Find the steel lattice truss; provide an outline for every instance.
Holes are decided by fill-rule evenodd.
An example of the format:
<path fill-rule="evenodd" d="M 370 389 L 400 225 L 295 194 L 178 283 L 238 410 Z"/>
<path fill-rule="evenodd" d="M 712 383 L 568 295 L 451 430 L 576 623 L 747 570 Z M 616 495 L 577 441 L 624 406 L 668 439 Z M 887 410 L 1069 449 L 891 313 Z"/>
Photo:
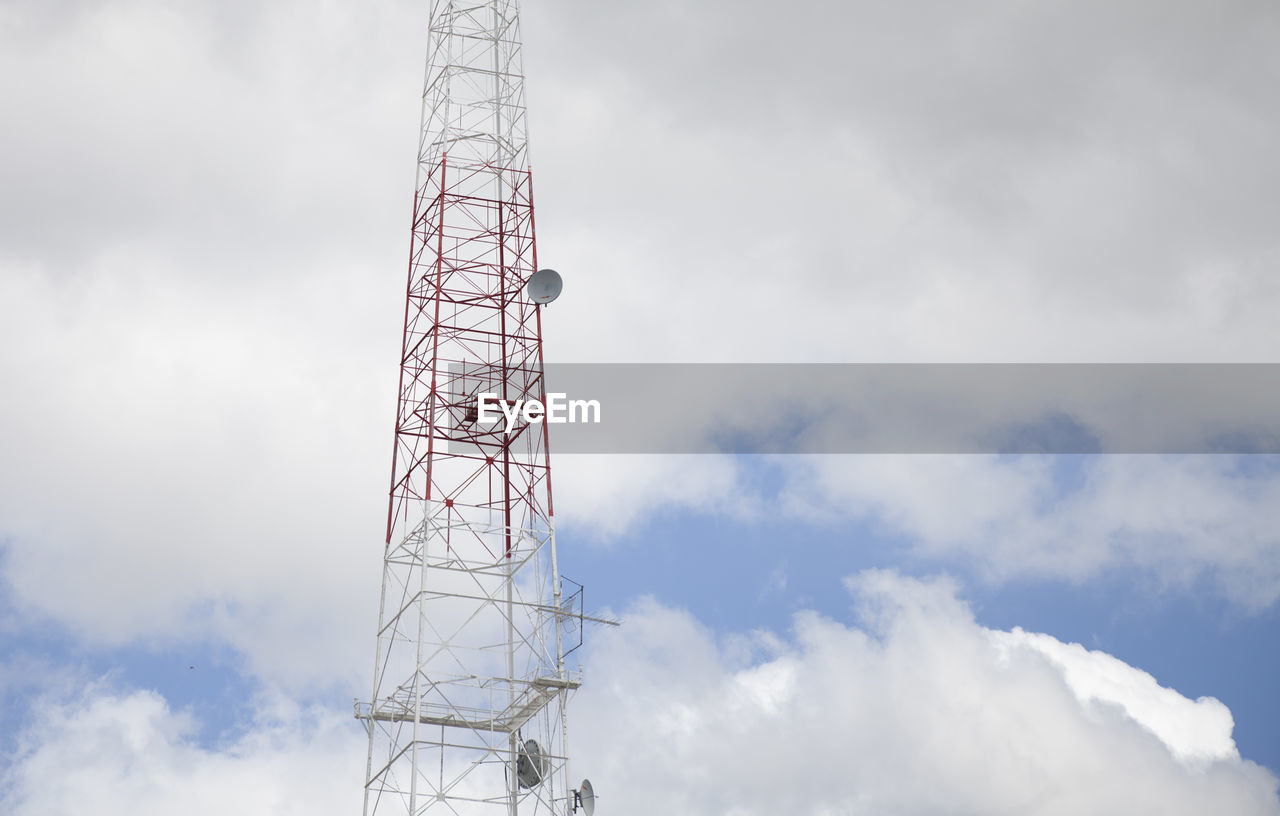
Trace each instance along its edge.
<path fill-rule="evenodd" d="M 580 594 L 562 598 L 553 531 L 549 455 L 544 423 L 521 424 L 508 436 L 501 425 L 480 427 L 474 413 L 476 394 L 490 393 L 508 402 L 544 398 L 540 313 L 523 291 L 536 266 L 532 185 L 528 167 L 518 21 L 515 2 L 435 2 L 432 9 L 410 258 L 373 699 L 355 711 L 366 724 L 370 737 L 364 813 L 369 814 L 470 813 L 569 813 L 572 809 L 567 752 L 566 698 L 580 683 L 563 665 L 567 629 L 581 624 Z M 521 755 L 527 740 L 537 741 L 541 756 Z"/>

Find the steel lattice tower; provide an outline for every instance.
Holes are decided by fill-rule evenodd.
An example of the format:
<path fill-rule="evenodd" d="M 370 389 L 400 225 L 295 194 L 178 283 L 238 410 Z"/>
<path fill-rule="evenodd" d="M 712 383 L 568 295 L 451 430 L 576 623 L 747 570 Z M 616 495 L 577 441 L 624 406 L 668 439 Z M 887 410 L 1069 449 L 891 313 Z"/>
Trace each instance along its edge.
<path fill-rule="evenodd" d="M 515 0 L 433 1 L 431 5 L 379 627 L 372 700 L 355 708 L 370 734 L 364 814 L 475 813 L 568 814 L 575 802 L 568 775 L 566 701 L 581 679 L 565 669 L 566 637 L 580 638 L 580 592 L 562 595 L 555 546 L 546 423 L 523 423 L 511 435 L 475 424 L 475 395 L 492 392 L 508 402 L 544 398 L 540 311 L 523 289 L 537 265 L 517 5 Z M 530 739 L 538 743 L 540 757 L 524 750 Z"/>

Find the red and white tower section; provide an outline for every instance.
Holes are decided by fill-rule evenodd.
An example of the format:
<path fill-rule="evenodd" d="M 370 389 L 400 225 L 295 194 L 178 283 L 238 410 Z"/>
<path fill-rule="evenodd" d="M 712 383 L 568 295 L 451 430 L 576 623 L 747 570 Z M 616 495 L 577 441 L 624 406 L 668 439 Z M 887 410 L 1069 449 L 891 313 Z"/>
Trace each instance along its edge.
<path fill-rule="evenodd" d="M 566 669 L 565 654 L 580 642 L 580 592 L 564 592 L 557 564 L 546 422 L 482 426 L 475 420 L 476 396 L 488 393 L 509 403 L 545 399 L 540 310 L 524 289 L 537 266 L 517 4 L 512 0 L 460 4 L 432 0 L 415 195 L 373 696 L 355 708 L 370 734 L 363 814 L 571 814 L 583 798 L 570 784 L 565 703 L 581 679 Z"/>

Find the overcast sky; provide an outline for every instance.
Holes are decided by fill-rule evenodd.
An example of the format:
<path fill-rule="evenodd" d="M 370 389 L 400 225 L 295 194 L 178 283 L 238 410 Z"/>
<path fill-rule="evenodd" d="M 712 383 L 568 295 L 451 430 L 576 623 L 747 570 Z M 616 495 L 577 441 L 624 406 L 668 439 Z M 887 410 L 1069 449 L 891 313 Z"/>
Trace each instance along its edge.
<path fill-rule="evenodd" d="M 0 2 L 0 732 L 0 810 L 20 816 L 71 813 L 91 794 L 100 814 L 353 813 L 359 805 L 366 744 L 349 702 L 369 693 L 427 7 L 425 2 Z M 566 293 L 545 315 L 547 359 L 565 362 L 1276 362 L 1280 259 L 1280 12 L 1269 2 L 804 3 L 529 1 L 522 15 L 540 258 L 563 273 Z M 588 604 L 625 617 L 621 630 L 588 632 L 585 687 L 574 700 L 574 767 L 592 776 L 607 814 L 797 812 L 801 793 L 814 813 L 1279 813 L 1280 705 L 1274 699 L 1280 649 L 1280 464 L 1273 457 L 575 457 L 554 461 L 563 571 L 586 582 Z"/>

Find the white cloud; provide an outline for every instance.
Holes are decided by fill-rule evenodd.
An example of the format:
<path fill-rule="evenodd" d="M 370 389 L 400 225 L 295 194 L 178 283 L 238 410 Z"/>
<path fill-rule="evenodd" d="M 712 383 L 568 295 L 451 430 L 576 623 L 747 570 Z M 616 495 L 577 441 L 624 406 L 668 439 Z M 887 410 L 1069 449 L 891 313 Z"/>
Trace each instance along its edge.
<path fill-rule="evenodd" d="M 230 288 L 263 277 L 304 279 L 310 261 L 327 256 L 383 258 L 399 267 L 404 205 L 411 191 L 411 176 L 389 189 L 412 163 L 417 106 L 400 104 L 399 92 L 413 97 L 420 75 L 422 43 L 398 23 L 396 3 L 382 5 L 374 15 L 338 4 L 187 3 L 180 8 L 153 0 L 119 3 L 14 3 L 0 12 L 0 67 L 23 80 L 7 84 L 0 95 L 11 115 L 0 139 L 5 152 L 1 262 L 32 261 L 62 278 L 91 273 L 79 267 L 110 251 L 127 258 L 146 248 L 166 252 L 171 280 L 193 287 L 206 275 Z M 368 246 L 369 235 L 383 235 L 386 247 Z M 358 163 L 341 160 L 354 150 L 362 158 Z M 352 61 L 349 49 L 360 47 L 361 59 Z M 372 118 L 388 127 L 365 127 Z"/>
<path fill-rule="evenodd" d="M 817 1 L 780 12 L 760 3 L 651 4 L 634 9 L 566 2 L 529 8 L 531 117 L 545 225 L 567 273 L 566 311 L 576 296 L 593 311 L 568 327 L 573 353 L 639 359 L 1102 361 L 1268 360 L 1275 356 L 1270 318 L 1280 291 L 1267 273 L 1277 258 L 1275 172 L 1268 147 L 1280 129 L 1280 117 L 1263 100 L 1277 75 L 1275 10 L 1241 6 L 1209 11 L 1194 3 L 1082 4 L 1011 11 L 1000 3 L 953 9 L 911 3 L 894 5 Z"/>
<path fill-rule="evenodd" d="M 803 612 L 785 638 L 768 632 L 735 633 L 720 641 L 686 613 L 645 600 L 628 612 L 622 629 L 597 632 L 592 641 L 587 683 L 572 705 L 573 774 L 591 777 L 608 812 L 622 816 L 663 812 L 702 814 L 849 813 L 917 815 L 949 813 L 1124 814 L 1280 814 L 1275 776 L 1236 753 L 1230 712 L 1216 699 L 1190 700 L 1111 656 L 1021 630 L 1001 632 L 979 626 L 948 580 L 920 581 L 871 570 L 848 580 L 859 613 L 857 626 Z M 14 816 L 73 813 L 91 790 L 95 814 L 342 813 L 358 810 L 366 742 L 347 709 L 306 706 L 267 693 L 252 702 L 251 715 L 232 733 L 197 742 L 198 723 L 152 691 L 124 689 L 102 680 L 86 684 L 54 683 L 33 701 L 0 785 L 0 808 Z"/>
<path fill-rule="evenodd" d="M 947 581 L 922 582 L 874 570 L 849 581 L 859 603 L 861 624 L 854 627 L 809 613 L 798 615 L 786 641 L 762 632 L 720 643 L 687 614 L 646 601 L 629 612 L 621 629 L 597 635 L 587 680 L 574 709 L 575 773 L 590 776 L 611 813 L 838 813 L 1237 814 L 1280 814 L 1275 776 L 1238 756 L 1231 739 L 1232 717 L 1216 699 L 1189 700 L 1114 658 L 1039 635 L 991 631 L 978 625 Z"/>
<path fill-rule="evenodd" d="M 1117 705 L 1131 718 L 1158 736 L 1176 758 L 1192 763 L 1240 759 L 1231 735 L 1234 725 L 1230 710 L 1217 699 L 1204 697 L 1191 701 L 1171 689 L 1159 686 L 1155 678 L 1103 652 L 1086 650 L 1081 644 L 1063 643 L 1046 634 L 1027 632 L 1017 628 L 1009 632 L 991 632 L 1000 652 L 1000 659 L 1011 660 L 1014 652 L 1027 649 L 1039 651 L 1062 671 L 1064 680 L 1083 704 Z"/>
<path fill-rule="evenodd" d="M 731 457 L 717 456 L 599 455 L 558 455 L 554 460 L 557 520 L 606 540 L 642 524 L 646 515 L 656 512 L 691 509 L 702 511 L 745 512 L 739 467 Z"/>
<path fill-rule="evenodd" d="M 395 1 L 357 10 L 341 4 L 166 3 L 138 0 L 119 4 L 11 2 L 0 11 L 0 68 L 18 80 L 0 90 L 4 109 L 14 112 L 0 136 L 4 152 L 0 263 L 0 450 L 0 541 L 5 545 L 4 588 L 23 615 L 49 615 L 100 646 L 142 640 L 224 641 L 248 656 L 251 673 L 285 683 L 330 682 L 335 661 L 363 675 L 375 620 L 402 297 L 405 223 L 411 192 L 422 40 L 401 14 L 417 19 L 426 12 Z"/>
<path fill-rule="evenodd" d="M 790 513 L 801 517 L 866 519 L 908 539 L 915 555 L 925 560 L 959 563 L 995 582 L 1031 575 L 1081 581 L 1113 569 L 1135 568 L 1161 588 L 1183 591 L 1206 586 L 1247 609 L 1263 609 L 1280 597 L 1280 481 L 1268 460 L 1253 466 L 1249 457 L 1116 455 L 1097 457 L 894 456 L 798 457 L 783 460 L 789 475 L 784 504 Z M 1055 469 L 1075 467 L 1080 472 L 1062 481 L 1055 477 Z"/>
<path fill-rule="evenodd" d="M 868 522 L 882 539 L 902 541 L 905 551 L 893 555 L 969 573 L 996 585 L 1029 577 L 1081 582 L 1115 571 L 1131 571 L 1149 592 L 1211 592 L 1248 611 L 1271 607 L 1280 595 L 1280 478 L 1269 460 L 1249 457 L 1120 455 L 1090 457 L 942 455 L 777 456 L 769 462 L 709 456 L 582 456 L 557 458 L 556 482 L 560 522 L 607 539 L 641 523 L 647 515 L 684 509 L 730 516 L 745 524 L 765 515 L 816 526 Z M 774 467 L 779 478 L 777 492 L 765 488 L 753 469 Z"/>
<path fill-rule="evenodd" d="M 48 695 L 35 699 L 29 723 L 19 737 L 19 748 L 0 777 L 0 809 L 13 816 L 42 816 L 90 811 L 99 816 L 155 816 L 177 813 L 223 816 L 228 813 L 317 814 L 348 814 L 360 811 L 364 745 L 361 731 L 349 713 L 299 706 L 282 698 L 260 700 L 244 732 L 213 747 L 202 747 L 192 737 L 197 724 L 185 712 L 172 710 L 163 698 L 151 691 L 115 689 L 106 681 L 90 684 L 67 696 Z"/>
<path fill-rule="evenodd" d="M 0 342 L 26 350 L 0 359 L 0 374 L 13 397 L 0 403 L 6 457 L 0 476 L 0 529 L 6 545 L 4 576 L 10 601 L 28 614 L 49 615 L 100 645 L 150 638 L 192 640 L 220 637 L 250 655 L 253 671 L 277 679 L 303 682 L 327 671 L 334 654 L 364 655 L 375 623 L 387 452 L 376 430 L 390 426 L 394 380 L 373 376 L 347 348 L 342 317 L 310 294 L 297 294 L 294 311 L 281 315 L 227 292 L 212 292 L 194 309 L 179 289 L 137 267 L 111 269 L 77 286 L 34 274 L 0 278 L 0 300 L 10 319 L 0 322 Z M 304 340 L 311 325 L 330 321 L 330 330 Z"/>

